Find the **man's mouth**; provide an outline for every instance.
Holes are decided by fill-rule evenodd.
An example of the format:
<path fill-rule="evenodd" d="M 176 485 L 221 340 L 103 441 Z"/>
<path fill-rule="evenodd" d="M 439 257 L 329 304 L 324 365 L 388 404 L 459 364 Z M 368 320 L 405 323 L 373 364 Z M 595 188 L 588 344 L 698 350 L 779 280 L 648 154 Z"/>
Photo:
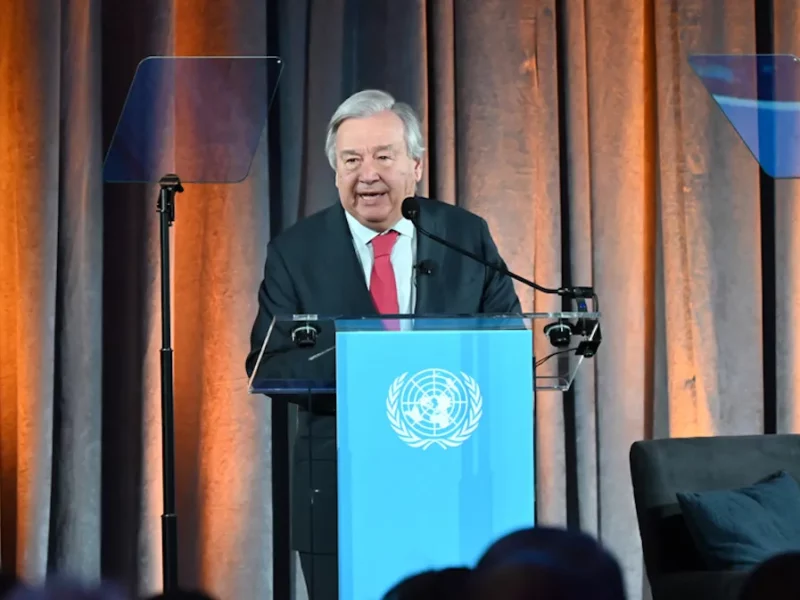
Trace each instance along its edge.
<path fill-rule="evenodd" d="M 381 199 L 386 195 L 385 192 L 366 192 L 358 194 L 358 198 L 366 203 L 372 203 Z"/>

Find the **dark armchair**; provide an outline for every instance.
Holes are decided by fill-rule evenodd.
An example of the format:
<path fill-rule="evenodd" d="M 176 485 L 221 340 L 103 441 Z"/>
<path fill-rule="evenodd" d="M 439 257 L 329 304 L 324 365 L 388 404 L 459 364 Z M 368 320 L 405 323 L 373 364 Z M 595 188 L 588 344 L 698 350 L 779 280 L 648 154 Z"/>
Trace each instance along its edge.
<path fill-rule="evenodd" d="M 698 492 L 748 486 L 780 470 L 785 471 L 800 481 L 800 435 L 758 435 L 754 436 L 725 436 L 701 438 L 678 438 L 635 442 L 630 449 L 630 464 L 637 515 L 643 549 L 646 572 L 653 592 L 653 600 L 735 600 L 748 571 L 710 571 L 697 549 L 684 521 L 676 496 L 676 492 Z"/>

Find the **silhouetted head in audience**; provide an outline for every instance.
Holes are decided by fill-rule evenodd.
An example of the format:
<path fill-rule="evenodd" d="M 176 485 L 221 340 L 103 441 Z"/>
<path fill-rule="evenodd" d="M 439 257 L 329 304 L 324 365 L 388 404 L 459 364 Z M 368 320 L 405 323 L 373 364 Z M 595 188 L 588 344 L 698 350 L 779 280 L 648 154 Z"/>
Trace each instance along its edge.
<path fill-rule="evenodd" d="M 793 552 L 776 556 L 766 561 L 753 570 L 744 582 L 740 595 L 740 600 L 779 600 L 800 598 L 800 552 Z"/>
<path fill-rule="evenodd" d="M 215 600 L 213 597 L 199 590 L 186 590 L 181 589 L 165 593 L 163 592 L 154 596 L 151 596 L 149 600 Z"/>
<path fill-rule="evenodd" d="M 383 600 L 462 600 L 468 596 L 471 570 L 463 567 L 426 571 L 409 577 L 398 583 L 384 595 Z"/>
<path fill-rule="evenodd" d="M 563 576 L 551 568 L 527 564 L 523 565 L 501 566 L 475 574 L 469 600 L 572 600 L 577 597 L 571 591 L 563 582 Z M 587 600 L 595 597 L 586 595 Z"/>
<path fill-rule="evenodd" d="M 105 584 L 97 586 L 90 586 L 66 580 L 53 580 L 41 587 L 17 588 L 7 596 L 7 600 L 129 600 L 128 596 L 117 587 Z"/>
<path fill-rule="evenodd" d="M 625 595 L 622 574 L 618 563 L 594 538 L 582 533 L 543 527 L 537 527 L 516 531 L 500 539 L 490 546 L 478 563 L 475 569 L 480 588 L 491 584 L 499 585 L 504 576 L 509 589 L 518 595 L 509 598 L 526 598 L 525 590 L 537 591 L 537 597 L 556 598 L 566 600 L 582 600 L 587 597 L 596 600 L 625 600 Z"/>

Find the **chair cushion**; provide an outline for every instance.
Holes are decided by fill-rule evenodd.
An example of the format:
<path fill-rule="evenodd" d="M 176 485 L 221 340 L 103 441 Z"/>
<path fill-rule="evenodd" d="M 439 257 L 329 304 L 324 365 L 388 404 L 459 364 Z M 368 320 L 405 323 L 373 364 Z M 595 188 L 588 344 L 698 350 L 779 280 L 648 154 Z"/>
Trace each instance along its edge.
<path fill-rule="evenodd" d="M 800 550 L 800 485 L 786 472 L 781 471 L 751 486 L 736 489 L 699 492 L 680 492 L 676 495 L 687 526 L 701 555 L 711 569 L 749 569 L 777 554 Z"/>

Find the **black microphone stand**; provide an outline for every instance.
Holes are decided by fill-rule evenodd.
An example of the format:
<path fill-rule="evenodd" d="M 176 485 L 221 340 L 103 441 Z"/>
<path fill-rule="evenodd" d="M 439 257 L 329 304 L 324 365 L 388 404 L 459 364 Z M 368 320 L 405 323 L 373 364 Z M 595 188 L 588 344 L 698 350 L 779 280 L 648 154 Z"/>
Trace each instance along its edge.
<path fill-rule="evenodd" d="M 178 548 L 175 491 L 174 407 L 173 350 L 171 346 L 171 288 L 169 232 L 175 218 L 175 194 L 184 191 L 178 176 L 174 174 L 167 174 L 159 181 L 160 191 L 157 209 L 160 214 L 162 346 L 160 353 L 161 379 L 162 453 L 163 511 L 161 518 L 162 532 L 163 591 L 168 592 L 176 590 L 178 586 Z"/>
<path fill-rule="evenodd" d="M 413 196 L 405 199 L 401 207 L 402 216 L 412 222 L 417 230 L 422 234 L 436 242 L 483 265 L 488 268 L 543 293 L 560 296 L 572 300 L 578 301 L 579 312 L 586 312 L 586 299 L 592 299 L 596 311 L 599 304 L 598 298 L 592 287 L 584 286 L 575 286 L 555 288 L 548 288 L 518 275 L 510 271 L 501 264 L 495 264 L 428 231 L 419 225 L 419 199 Z M 597 329 L 596 334 L 592 340 L 583 340 L 575 350 L 577 354 L 589 358 L 596 354 L 602 339 L 599 323 L 585 319 L 581 319 L 576 324 L 582 334 L 590 330 L 596 325 Z"/>
<path fill-rule="evenodd" d="M 574 299 L 581 298 L 590 299 L 595 296 L 593 289 L 586 286 L 554 288 L 548 288 L 511 272 L 501 265 L 494 264 L 475 254 L 457 246 L 446 240 L 426 230 L 419 225 L 419 214 L 418 201 L 414 197 L 405 199 L 402 209 L 404 218 L 410 220 L 419 232 L 431 239 L 458 253 L 462 254 L 481 264 L 540 292 Z"/>

